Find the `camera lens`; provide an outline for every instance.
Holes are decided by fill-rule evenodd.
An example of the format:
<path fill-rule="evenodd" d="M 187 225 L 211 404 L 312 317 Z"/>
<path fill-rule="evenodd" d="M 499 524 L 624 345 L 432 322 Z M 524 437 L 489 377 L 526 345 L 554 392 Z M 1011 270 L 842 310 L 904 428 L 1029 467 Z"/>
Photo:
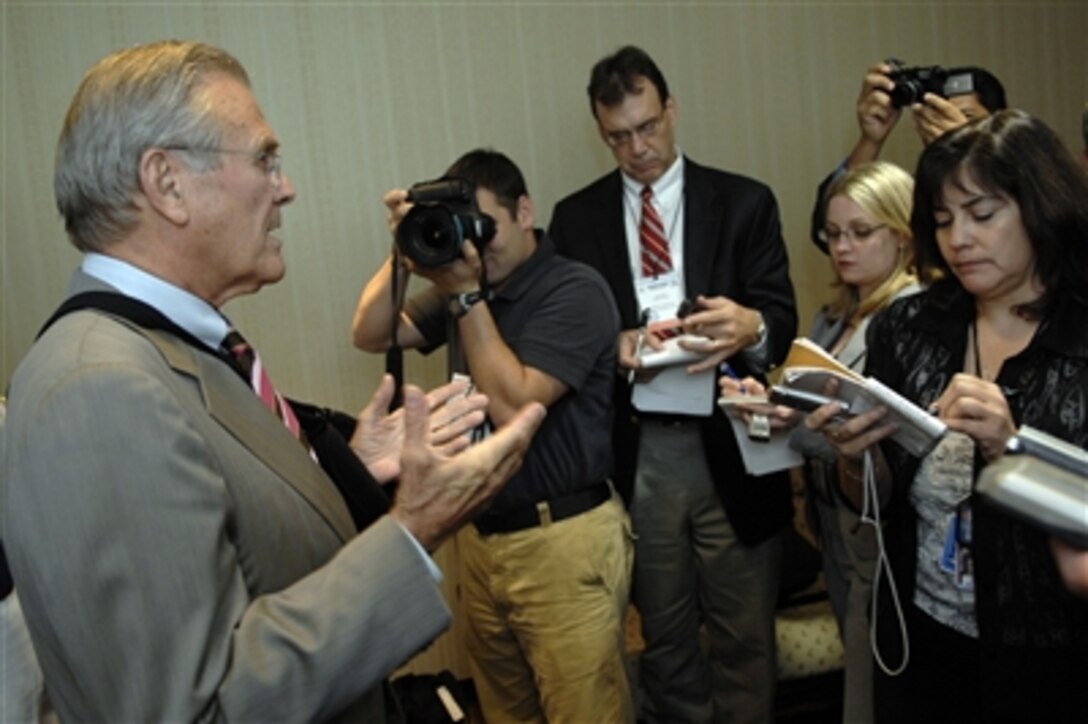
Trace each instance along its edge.
<path fill-rule="evenodd" d="M 403 253 L 419 265 L 426 267 L 438 267 L 458 258 L 462 236 L 460 225 L 454 215 L 441 206 L 417 205 L 403 219 L 397 230 L 397 243 Z"/>
<path fill-rule="evenodd" d="M 920 101 L 924 94 L 924 90 L 918 80 L 912 78 L 898 80 L 890 94 L 891 105 L 895 108 L 900 108 Z"/>

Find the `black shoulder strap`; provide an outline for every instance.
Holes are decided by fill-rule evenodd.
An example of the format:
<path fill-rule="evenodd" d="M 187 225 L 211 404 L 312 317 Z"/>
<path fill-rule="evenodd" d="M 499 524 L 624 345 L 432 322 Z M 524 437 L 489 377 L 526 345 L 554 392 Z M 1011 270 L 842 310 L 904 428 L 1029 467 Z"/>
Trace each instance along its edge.
<path fill-rule="evenodd" d="M 38 339 L 58 320 L 69 313 L 84 309 L 98 309 L 128 320 L 144 328 L 166 331 L 194 347 L 203 351 L 218 355 L 216 351 L 173 322 L 153 307 L 133 298 L 116 292 L 92 291 L 77 294 L 65 300 L 39 330 Z"/>
<path fill-rule="evenodd" d="M 11 576 L 2 541 L 0 541 L 0 601 L 6 599 L 13 589 L 14 585 Z"/>
<path fill-rule="evenodd" d="M 355 455 L 347 441 L 351 436 L 355 421 L 349 416 L 293 400 L 289 400 L 310 443 L 314 449 L 323 468 L 336 485 L 345 501 L 358 529 L 362 530 L 388 510 L 390 506 L 390 496 L 373 478 Z M 149 305 L 116 292 L 94 291 L 81 293 L 68 298 L 54 313 L 38 332 L 38 338 L 53 324 L 66 314 L 83 309 L 99 309 L 130 321 L 143 328 L 165 331 L 198 349 L 221 358 L 237 373 L 245 379 L 244 375 L 228 357 L 211 348 Z"/>

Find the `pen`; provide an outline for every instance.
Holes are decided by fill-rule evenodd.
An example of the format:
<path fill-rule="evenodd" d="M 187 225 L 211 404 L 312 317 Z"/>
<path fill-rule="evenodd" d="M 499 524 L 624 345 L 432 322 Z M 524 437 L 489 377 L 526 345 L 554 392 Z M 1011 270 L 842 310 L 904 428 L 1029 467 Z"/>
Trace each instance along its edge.
<path fill-rule="evenodd" d="M 732 368 L 727 361 L 720 364 L 720 371 L 731 379 L 741 383 L 738 390 L 742 395 L 747 394 L 747 391 L 744 384 L 742 383 L 740 378 Z"/>
<path fill-rule="evenodd" d="M 637 360 L 641 353 L 644 344 L 646 329 L 649 319 L 650 313 L 648 309 L 644 309 L 640 316 L 639 326 L 635 342 L 634 356 Z M 636 373 L 636 369 L 633 365 L 628 371 L 627 380 L 627 384 L 632 384 Z"/>

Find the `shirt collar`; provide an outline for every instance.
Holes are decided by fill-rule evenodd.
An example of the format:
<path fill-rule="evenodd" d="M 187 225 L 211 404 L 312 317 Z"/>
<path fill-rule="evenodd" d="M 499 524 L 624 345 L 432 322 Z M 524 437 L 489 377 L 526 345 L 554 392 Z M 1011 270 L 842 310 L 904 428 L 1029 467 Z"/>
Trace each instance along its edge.
<path fill-rule="evenodd" d="M 682 152 L 677 145 L 676 150 L 676 157 L 672 165 L 654 182 L 650 184 L 655 196 L 659 201 L 670 198 L 679 192 L 682 185 L 684 161 Z M 632 178 L 625 173 L 621 171 L 621 176 L 626 194 L 631 195 L 636 199 L 640 197 L 644 184 Z"/>
<path fill-rule="evenodd" d="M 188 332 L 212 349 L 219 348 L 231 325 L 214 306 L 187 291 L 115 257 L 92 252 L 84 255 L 80 268 L 84 273 L 108 284 L 127 296 L 147 304 L 162 314 L 179 327 Z"/>

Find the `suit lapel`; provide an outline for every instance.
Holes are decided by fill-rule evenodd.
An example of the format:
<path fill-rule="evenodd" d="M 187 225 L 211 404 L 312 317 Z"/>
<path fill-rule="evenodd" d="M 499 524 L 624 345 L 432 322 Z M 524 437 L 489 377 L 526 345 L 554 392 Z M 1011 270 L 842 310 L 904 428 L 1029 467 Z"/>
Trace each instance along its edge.
<path fill-rule="evenodd" d="M 719 211 L 713 208 L 711 189 L 700 176 L 700 168 L 685 156 L 684 161 L 684 270 L 686 295 L 693 300 L 696 294 L 708 293 L 708 275 L 714 267 L 714 254 L 718 246 L 707 241 L 706 237 L 709 230 L 714 228 L 714 215 Z"/>
<path fill-rule="evenodd" d="M 335 486 L 277 418 L 268 411 L 252 391 L 225 362 L 207 354 L 199 353 L 173 336 L 153 330 L 136 329 L 159 349 L 168 363 L 176 372 L 190 376 L 200 385 L 202 396 L 209 414 L 226 430 L 303 497 L 344 541 L 353 537 L 356 531 L 348 511 Z"/>
<path fill-rule="evenodd" d="M 604 252 L 600 261 L 604 277 L 613 281 L 618 304 L 625 328 L 635 326 L 639 317 L 639 312 L 631 270 L 631 263 L 626 236 L 626 219 L 623 206 L 624 194 L 620 172 L 616 170 L 601 187 L 599 196 L 593 210 L 594 217 L 591 221 L 592 228 L 602 238 L 598 248 Z"/>
<path fill-rule="evenodd" d="M 193 378 L 200 387 L 203 400 L 210 415 L 231 435 L 303 497 L 343 540 L 348 540 L 357 533 L 348 510 L 335 486 L 278 419 L 268 411 L 253 392 L 226 362 L 197 350 L 169 333 L 148 329 L 115 314 L 109 315 L 149 340 L 160 352 L 175 371 Z M 118 293 L 116 289 L 77 269 L 72 278 L 68 292 L 70 296 L 89 291 L 102 291 Z"/>

